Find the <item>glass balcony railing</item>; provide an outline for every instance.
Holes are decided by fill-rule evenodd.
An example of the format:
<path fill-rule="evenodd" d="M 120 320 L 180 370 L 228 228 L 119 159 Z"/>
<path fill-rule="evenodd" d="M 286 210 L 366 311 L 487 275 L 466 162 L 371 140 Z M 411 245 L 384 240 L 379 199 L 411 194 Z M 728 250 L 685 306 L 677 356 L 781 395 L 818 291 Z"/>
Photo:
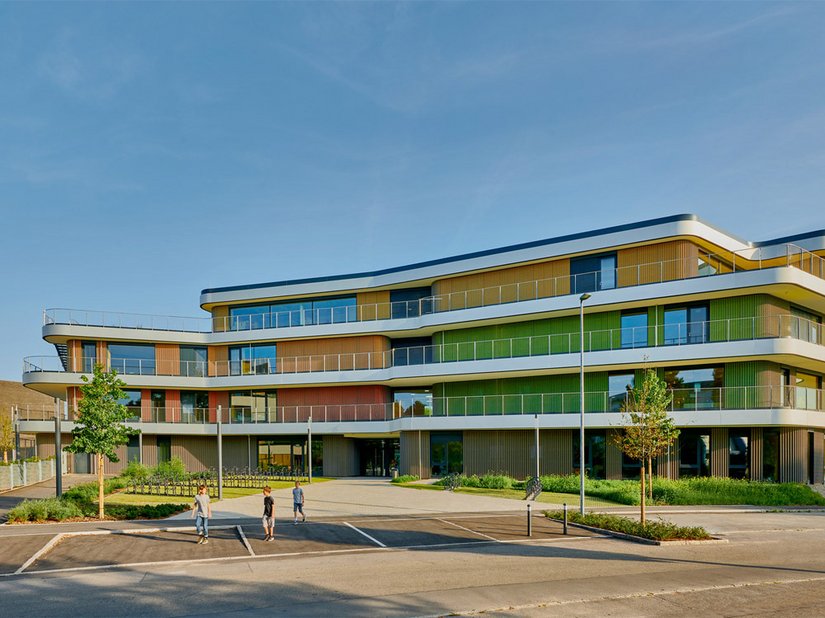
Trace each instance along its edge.
<path fill-rule="evenodd" d="M 109 362 L 109 367 L 125 375 L 157 375 L 189 377 L 217 377 L 359 371 L 368 371 L 395 367 L 492 360 L 577 353 L 580 348 L 580 333 L 571 333 L 405 347 L 383 351 L 267 358 L 237 361 L 184 362 L 180 361 L 166 363 L 152 359 L 116 359 Z M 824 342 L 821 324 L 793 315 L 775 316 L 664 324 L 626 328 L 585 331 L 585 352 L 654 348 L 787 337 L 821 346 Z M 24 358 L 23 373 L 44 372 L 82 372 L 92 365 L 92 358 L 67 359 L 67 366 L 56 356 Z"/>
<path fill-rule="evenodd" d="M 216 317 L 188 317 L 109 312 L 52 307 L 43 311 L 43 325 L 53 324 L 204 333 L 235 331 L 249 331 L 331 324 L 412 318 L 430 314 L 543 299 L 568 295 L 591 289 L 594 281 L 601 281 L 601 290 L 607 281 L 611 289 L 729 274 L 733 272 L 783 267 L 792 267 L 825 279 L 825 258 L 791 244 L 770 248 L 775 255 L 766 256 L 761 248 L 746 258 L 735 253 L 726 257 L 703 253 L 696 257 L 625 266 L 614 269 L 533 280 L 430 296 L 416 300 L 391 303 L 359 304 L 355 306 L 289 310 L 247 315 Z"/>
<path fill-rule="evenodd" d="M 247 406 L 234 406 L 217 408 L 157 407 L 131 407 L 131 423 L 205 424 L 216 423 L 219 417 L 227 424 L 305 423 L 311 418 L 313 422 L 353 422 L 386 421 L 403 418 L 526 415 L 579 414 L 581 401 L 579 392 L 561 393 L 537 393 L 433 398 L 431 407 L 404 407 L 400 402 L 327 405 L 276 406 L 260 409 Z M 745 386 L 737 387 L 671 388 L 672 399 L 669 412 L 702 412 L 728 410 L 776 409 L 791 409 L 823 411 L 825 400 L 822 389 L 782 386 Z M 620 413 L 625 402 L 625 393 L 585 392 L 585 413 Z M 43 407 L 16 405 L 16 419 L 23 421 L 52 421 L 55 410 Z M 64 420 L 74 420 L 74 413 L 70 410 Z"/>

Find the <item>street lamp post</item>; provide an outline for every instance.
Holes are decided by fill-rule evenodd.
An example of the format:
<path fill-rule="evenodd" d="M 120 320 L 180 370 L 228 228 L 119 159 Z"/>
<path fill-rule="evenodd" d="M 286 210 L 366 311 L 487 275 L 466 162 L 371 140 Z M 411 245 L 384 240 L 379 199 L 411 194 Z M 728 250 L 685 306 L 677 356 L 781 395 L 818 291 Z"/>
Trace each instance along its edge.
<path fill-rule="evenodd" d="M 584 387 L 584 302 L 592 296 L 588 293 L 584 293 L 579 297 L 580 305 L 580 455 L 579 459 L 580 469 L 580 514 L 584 516 L 585 510 L 585 410 Z"/>

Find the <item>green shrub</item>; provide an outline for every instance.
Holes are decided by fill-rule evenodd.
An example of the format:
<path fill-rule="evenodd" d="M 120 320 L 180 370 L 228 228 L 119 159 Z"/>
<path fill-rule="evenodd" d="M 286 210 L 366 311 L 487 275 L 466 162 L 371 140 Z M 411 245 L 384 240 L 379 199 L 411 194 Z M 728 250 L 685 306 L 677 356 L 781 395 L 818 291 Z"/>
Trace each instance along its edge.
<path fill-rule="evenodd" d="M 116 519 L 158 519 L 165 518 L 186 510 L 191 506 L 187 504 L 179 504 L 163 503 L 165 504 L 145 505 L 115 504 L 106 506 L 105 511 L 106 515 Z"/>
<path fill-rule="evenodd" d="M 147 480 L 151 474 L 151 469 L 136 460 L 131 460 L 121 473 L 119 476 L 133 482 L 139 482 Z"/>
<path fill-rule="evenodd" d="M 407 483 L 419 480 L 419 477 L 416 475 L 406 474 L 408 475 L 401 475 L 391 480 L 392 483 Z"/>
<path fill-rule="evenodd" d="M 707 504 L 720 505 L 743 504 L 759 506 L 796 506 L 825 505 L 825 499 L 806 485 L 797 483 L 777 483 L 715 477 L 699 477 L 674 480 L 654 478 L 653 489 L 654 503 L 677 505 L 696 505 Z"/>
<path fill-rule="evenodd" d="M 640 490 L 638 481 L 604 480 L 585 478 L 585 492 L 587 496 L 599 498 L 622 504 L 635 505 L 639 503 L 639 494 Z M 580 490 L 580 475 L 571 474 L 569 475 L 549 475 L 541 477 L 542 489 L 548 492 L 578 494 Z"/>
<path fill-rule="evenodd" d="M 568 512 L 568 521 L 594 527 L 621 533 L 659 541 L 674 540 L 707 540 L 712 538 L 703 527 L 681 527 L 665 520 L 650 520 L 643 526 L 639 521 L 625 517 L 614 515 L 590 513 L 583 515 L 577 512 Z M 563 511 L 546 512 L 547 517 L 555 519 L 563 519 Z"/>
<path fill-rule="evenodd" d="M 184 463 L 179 457 L 173 457 L 168 461 L 159 463 L 153 470 L 153 475 L 167 481 L 179 481 L 187 479 L 187 474 Z"/>
<path fill-rule="evenodd" d="M 60 521 L 71 518 L 82 517 L 84 516 L 82 509 L 75 503 L 57 498 L 51 498 L 39 500 L 28 500 L 24 501 L 9 511 L 8 516 L 9 521 L 14 522 L 40 522 L 50 520 Z"/>

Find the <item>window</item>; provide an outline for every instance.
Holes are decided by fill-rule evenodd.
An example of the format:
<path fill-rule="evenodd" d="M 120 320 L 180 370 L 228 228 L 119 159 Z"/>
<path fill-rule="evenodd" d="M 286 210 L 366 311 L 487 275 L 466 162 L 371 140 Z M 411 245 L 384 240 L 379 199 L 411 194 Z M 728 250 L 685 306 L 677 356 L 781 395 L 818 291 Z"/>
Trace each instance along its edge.
<path fill-rule="evenodd" d="M 304 469 L 304 456 L 306 449 L 306 441 L 301 437 L 294 437 L 290 438 L 270 439 L 259 439 L 257 443 L 258 447 L 258 467 L 263 470 L 274 468 L 287 469 L 296 473 L 301 473 Z M 316 448 L 315 444 L 322 440 L 313 440 L 313 455 L 315 455 Z"/>
<path fill-rule="evenodd" d="M 155 349 L 154 345 L 137 344 L 122 344 L 108 343 L 108 349 L 111 367 L 121 374 L 134 375 L 155 375 Z"/>
<path fill-rule="evenodd" d="M 126 459 L 127 463 L 134 461 L 140 461 L 140 443 L 139 436 L 135 435 L 133 436 L 129 436 L 127 447 Z"/>
<path fill-rule="evenodd" d="M 624 373 L 618 374 L 608 375 L 608 394 L 609 404 L 608 409 L 612 412 L 621 412 L 622 406 L 626 402 L 628 388 L 633 388 L 635 377 L 633 373 Z"/>
<path fill-rule="evenodd" d="M 131 413 L 131 416 L 126 420 L 136 421 L 140 420 L 141 414 L 141 396 L 142 392 L 139 390 L 123 390 L 125 397 L 122 399 L 118 400 L 118 403 L 127 407 Z"/>
<path fill-rule="evenodd" d="M 208 421 L 209 396 L 207 391 L 181 391 L 180 395 L 181 407 L 181 422 L 186 423 L 203 423 Z"/>
<path fill-rule="evenodd" d="M 664 345 L 679 345 L 697 343 L 704 343 L 708 341 L 709 328 L 708 321 L 708 306 L 704 304 L 687 306 L 666 308 L 664 312 Z"/>
<path fill-rule="evenodd" d="M 702 410 L 719 409 L 724 385 L 724 367 L 698 367 L 685 369 L 664 369 L 663 378 L 673 395 L 672 409 L 677 411 L 686 410 Z"/>
<path fill-rule="evenodd" d="M 421 390 L 419 391 L 409 390 L 393 392 L 393 417 L 398 418 L 402 416 L 431 416 L 433 412 L 433 398 L 431 390 Z"/>
<path fill-rule="evenodd" d="M 749 430 L 730 429 L 729 434 L 729 475 L 731 478 L 742 479 L 749 477 L 749 442 L 750 434 Z"/>
<path fill-rule="evenodd" d="M 230 410 L 232 422 L 277 422 L 276 413 L 277 396 L 275 390 L 269 391 L 243 391 L 230 393 Z"/>
<path fill-rule="evenodd" d="M 570 281 L 571 293 L 582 293 L 616 288 L 616 253 L 597 255 L 570 259 Z"/>
<path fill-rule="evenodd" d="M 151 395 L 152 422 L 166 422 L 166 392 L 161 390 L 152 390 Z"/>
<path fill-rule="evenodd" d="M 230 330 L 251 330 L 267 328 L 278 328 L 318 324 L 342 323 L 357 321 L 357 300 L 355 296 L 333 298 L 297 300 L 270 304 L 230 307 Z"/>
<path fill-rule="evenodd" d="M 390 291 L 391 315 L 392 319 L 416 317 L 433 312 L 432 291 L 430 287 L 422 287 Z"/>
<path fill-rule="evenodd" d="M 780 459 L 780 448 L 779 431 L 776 429 L 763 429 L 763 480 L 778 482 L 780 479 L 780 469 L 779 465 Z"/>
<path fill-rule="evenodd" d="M 680 432 L 679 439 L 680 465 L 680 477 L 710 476 L 710 435 L 703 430 L 694 430 L 684 429 Z"/>
<path fill-rule="evenodd" d="M 460 432 L 430 432 L 430 451 L 432 476 L 441 476 L 454 473 L 461 473 L 463 470 L 463 434 Z"/>
<path fill-rule="evenodd" d="M 157 459 L 158 463 L 163 463 L 171 461 L 171 436 L 159 436 L 156 437 L 157 451 Z"/>
<path fill-rule="evenodd" d="M 92 373 L 97 360 L 96 347 L 96 342 L 92 341 L 82 341 L 81 346 L 82 360 L 81 371 L 85 373 Z"/>
<path fill-rule="evenodd" d="M 420 338 L 396 339 L 391 342 L 392 346 L 393 366 L 397 366 L 418 365 L 433 362 L 433 349 L 430 337 Z"/>
<path fill-rule="evenodd" d="M 229 347 L 230 371 L 231 375 L 259 375 L 272 374 L 276 373 L 276 344 L 258 344 L 254 345 Z"/>
<path fill-rule="evenodd" d="M 821 379 L 818 375 L 809 374 L 797 371 L 794 378 L 795 389 L 793 394 L 795 399 L 795 405 L 796 409 L 815 410 L 820 409 L 819 402 L 819 390 L 821 386 Z"/>
<path fill-rule="evenodd" d="M 602 479 L 605 477 L 605 457 L 606 435 L 605 430 L 586 430 L 585 435 L 585 451 L 584 460 L 586 473 L 589 478 Z M 578 473 L 580 462 L 580 436 L 578 432 L 574 432 L 573 439 L 573 467 L 575 472 Z"/>
<path fill-rule="evenodd" d="M 718 269 L 709 262 L 710 258 L 699 257 L 697 260 L 697 272 L 698 276 L 708 276 L 713 275 L 718 273 Z"/>
<path fill-rule="evenodd" d="M 646 347 L 648 344 L 648 315 L 645 310 L 644 312 L 624 313 L 621 316 L 621 348 L 631 348 Z"/>
<path fill-rule="evenodd" d="M 180 375 L 192 377 L 205 377 L 207 374 L 207 367 L 208 353 L 206 347 L 186 346 L 180 346 Z"/>
<path fill-rule="evenodd" d="M 792 307 L 791 310 L 792 317 L 791 324 L 791 336 L 804 341 L 812 343 L 819 343 L 822 320 L 820 316 L 813 314 L 798 308 Z"/>

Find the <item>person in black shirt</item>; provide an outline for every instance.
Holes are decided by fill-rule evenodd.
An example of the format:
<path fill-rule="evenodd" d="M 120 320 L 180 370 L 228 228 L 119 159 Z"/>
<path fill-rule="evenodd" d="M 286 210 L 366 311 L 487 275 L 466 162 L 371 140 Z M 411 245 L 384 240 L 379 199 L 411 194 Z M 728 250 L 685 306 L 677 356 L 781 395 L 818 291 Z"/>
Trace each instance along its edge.
<path fill-rule="evenodd" d="M 264 502 L 264 508 L 262 522 L 266 535 L 264 541 L 274 541 L 274 510 L 275 512 L 274 500 L 271 496 L 271 489 L 268 485 L 263 488 Z"/>

